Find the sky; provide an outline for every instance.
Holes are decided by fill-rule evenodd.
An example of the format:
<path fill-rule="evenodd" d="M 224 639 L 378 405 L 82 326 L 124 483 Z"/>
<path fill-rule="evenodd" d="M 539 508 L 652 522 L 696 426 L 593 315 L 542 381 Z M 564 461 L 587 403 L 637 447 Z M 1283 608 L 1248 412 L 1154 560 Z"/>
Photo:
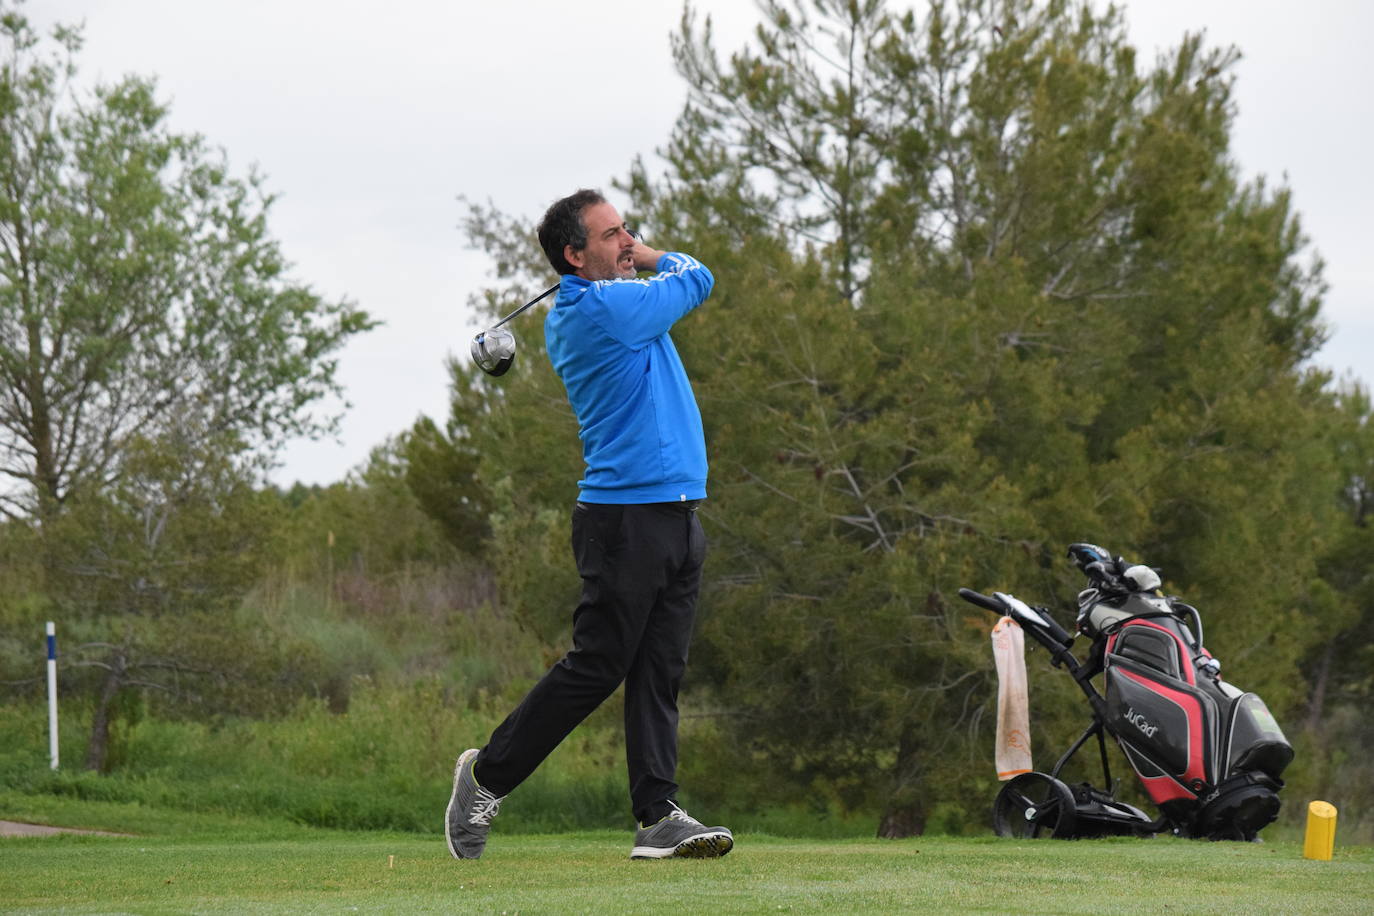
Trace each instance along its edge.
<path fill-rule="evenodd" d="M 668 42 L 682 15 L 682 0 L 509 0 L 502 4 L 459 0 L 100 0 L 32 0 L 22 9 L 37 24 L 85 22 L 78 83 L 87 86 L 131 73 L 155 77 L 175 130 L 199 133 L 224 150 L 239 174 L 256 165 L 278 197 L 269 223 L 297 279 L 328 299 L 349 299 L 384 323 L 342 350 L 337 375 L 346 392 L 339 437 L 289 442 L 271 479 L 280 484 L 332 484 L 365 464 L 372 449 L 427 415 L 442 423 L 448 413 L 447 356 L 467 357 L 468 342 L 480 323 L 467 301 L 493 277 L 490 259 L 465 247 L 460 195 L 532 221 L 551 201 L 581 186 L 610 188 L 639 154 L 652 166 L 686 98 L 687 87 L 673 69 Z M 1374 4 L 1363 0 L 1130 0 L 1124 3 L 1132 41 L 1147 62 L 1191 31 L 1205 31 L 1208 43 L 1240 48 L 1232 152 L 1244 175 L 1287 184 L 1329 285 L 1323 310 L 1333 334 L 1314 362 L 1374 386 L 1374 223 L 1365 211 L 1374 201 L 1370 162 L 1374 141 L 1374 66 L 1366 44 L 1374 29 Z M 717 49 L 726 54 L 746 43 L 759 14 L 745 0 L 696 0 L 698 15 L 713 18 Z M 539 352 L 537 330 L 524 352 Z"/>

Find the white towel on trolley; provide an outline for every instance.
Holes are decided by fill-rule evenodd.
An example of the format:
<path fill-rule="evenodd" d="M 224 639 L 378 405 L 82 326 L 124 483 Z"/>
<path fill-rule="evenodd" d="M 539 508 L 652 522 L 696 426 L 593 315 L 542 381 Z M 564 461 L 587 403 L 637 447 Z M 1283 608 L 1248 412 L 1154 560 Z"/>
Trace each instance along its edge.
<path fill-rule="evenodd" d="M 995 758 L 998 780 L 1007 780 L 1033 769 L 1030 739 L 1027 677 L 1024 654 L 1024 634 L 1021 628 L 1012 618 L 1003 616 L 994 628 L 991 635 L 995 662 L 999 680 Z"/>

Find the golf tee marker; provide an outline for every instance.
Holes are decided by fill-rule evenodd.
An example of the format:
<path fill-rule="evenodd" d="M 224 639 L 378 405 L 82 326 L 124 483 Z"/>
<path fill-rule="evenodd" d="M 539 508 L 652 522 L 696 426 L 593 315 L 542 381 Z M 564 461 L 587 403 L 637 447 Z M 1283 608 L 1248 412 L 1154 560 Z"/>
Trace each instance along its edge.
<path fill-rule="evenodd" d="M 1337 818 L 1337 809 L 1332 805 L 1324 801 L 1313 801 L 1309 804 L 1303 856 L 1308 859 L 1327 861 L 1332 859 Z"/>

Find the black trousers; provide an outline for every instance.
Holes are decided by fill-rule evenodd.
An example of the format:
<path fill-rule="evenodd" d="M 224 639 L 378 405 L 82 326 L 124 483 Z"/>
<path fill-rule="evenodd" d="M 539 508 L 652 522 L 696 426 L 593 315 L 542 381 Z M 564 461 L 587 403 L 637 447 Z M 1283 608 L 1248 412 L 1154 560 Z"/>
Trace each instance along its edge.
<path fill-rule="evenodd" d="M 676 792 L 678 693 L 686 665 L 707 544 L 693 503 L 618 505 L 577 503 L 572 516 L 572 548 L 582 581 L 581 598 L 573 616 L 573 648 L 546 673 L 492 735 L 475 763 L 475 776 L 484 787 L 501 797 L 522 783 L 568 734 L 624 682 L 624 718 L 630 793 L 634 814 L 641 823 L 652 823 L 667 813 Z"/>

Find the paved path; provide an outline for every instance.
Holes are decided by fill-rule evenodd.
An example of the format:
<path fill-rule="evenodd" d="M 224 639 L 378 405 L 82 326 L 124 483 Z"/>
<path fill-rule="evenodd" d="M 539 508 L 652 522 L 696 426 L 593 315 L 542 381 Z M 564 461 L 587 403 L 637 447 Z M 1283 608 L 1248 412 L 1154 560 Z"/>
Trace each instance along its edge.
<path fill-rule="evenodd" d="M 131 836 L 128 834 L 113 833 L 104 831 L 57 827 L 0 820 L 0 836 L 46 836 L 67 833 L 108 836 Z"/>

